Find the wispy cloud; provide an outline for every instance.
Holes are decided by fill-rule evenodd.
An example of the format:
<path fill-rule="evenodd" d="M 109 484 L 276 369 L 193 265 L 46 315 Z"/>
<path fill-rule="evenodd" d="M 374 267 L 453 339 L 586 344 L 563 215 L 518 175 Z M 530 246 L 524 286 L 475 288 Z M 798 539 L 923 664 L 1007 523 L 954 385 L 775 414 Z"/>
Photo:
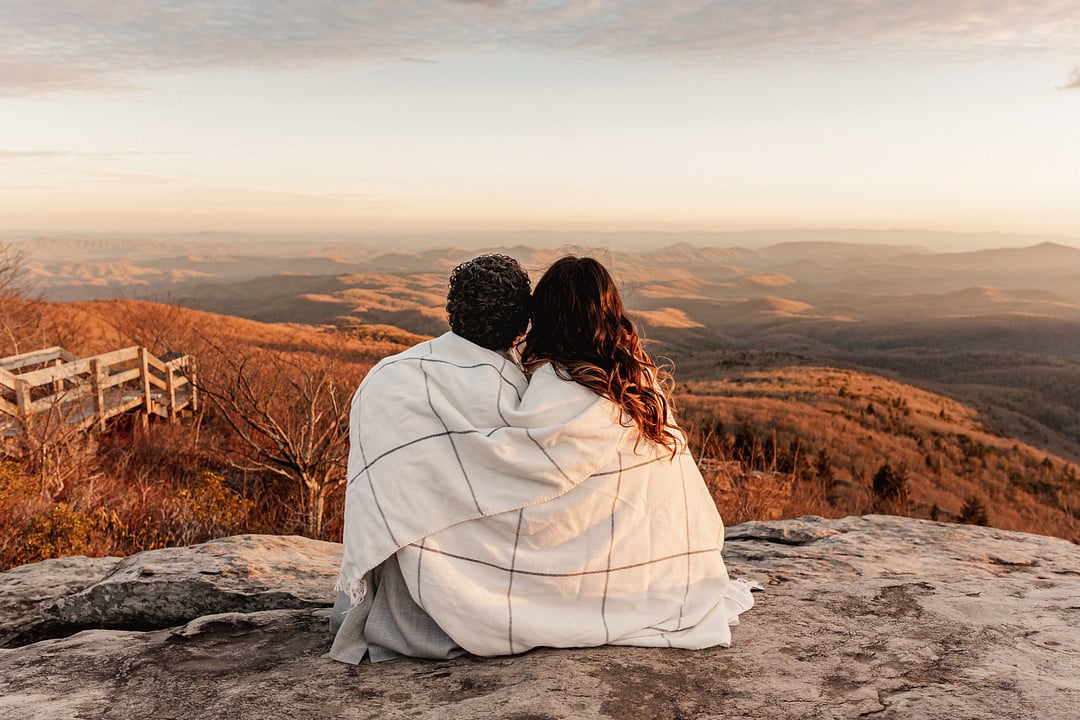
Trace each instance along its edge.
<path fill-rule="evenodd" d="M 1080 17 L 1076 0 L 1044 0 L 1038 3 L 1013 3 L 988 0 L 942 3 L 937 0 L 815 0 L 665 0 L 411 0 L 345 3 L 334 0 L 191 0 L 181 3 L 158 0 L 0 0 L 0 95 L 65 89 L 123 87 L 144 72 L 232 68 L 298 67 L 313 64 L 434 57 L 463 48 L 507 48 L 673 58 L 709 59 L 798 53 L 919 51 L 974 55 L 1006 52 L 1065 53 L 1080 45 Z"/>
<path fill-rule="evenodd" d="M 54 158 L 81 158 L 104 159 L 121 159 L 131 157 L 150 155 L 158 156 L 179 154 L 171 152 L 159 152 L 147 153 L 136 151 L 98 152 L 87 152 L 51 149 L 37 149 L 15 150 L 0 147 L 0 161 L 11 160 L 34 160 Z"/>
<path fill-rule="evenodd" d="M 1062 89 L 1069 90 L 1080 90 L 1080 67 L 1073 70 L 1067 83 Z"/>
<path fill-rule="evenodd" d="M 64 152 L 55 150 L 12 150 L 0 148 L 0 161 L 7 160 L 37 159 L 55 157 L 62 157 L 68 154 Z"/>
<path fill-rule="evenodd" d="M 498 7 L 508 5 L 508 0 L 449 0 L 447 1 L 452 2 L 469 5 L 475 5 L 491 7 Z"/>

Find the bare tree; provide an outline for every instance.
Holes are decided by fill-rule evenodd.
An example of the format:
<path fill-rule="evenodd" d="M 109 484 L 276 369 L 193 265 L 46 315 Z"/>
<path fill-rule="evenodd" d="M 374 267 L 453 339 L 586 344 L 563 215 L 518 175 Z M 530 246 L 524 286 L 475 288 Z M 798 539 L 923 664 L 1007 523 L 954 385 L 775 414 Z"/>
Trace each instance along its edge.
<path fill-rule="evenodd" d="M 84 334 L 84 328 L 78 319 L 70 317 L 59 319 L 55 313 L 49 312 L 49 303 L 45 302 L 40 292 L 35 291 L 28 275 L 22 252 L 10 244 L 0 242 L 0 357 L 17 354 L 58 344 L 64 346 L 67 341 L 77 339 Z"/>
<path fill-rule="evenodd" d="M 33 333 L 39 313 L 31 296 L 22 253 L 5 243 L 0 243 L 0 356 L 17 354 L 23 351 L 27 336 Z"/>
<path fill-rule="evenodd" d="M 72 411 L 77 415 L 79 411 L 61 397 L 51 404 L 48 411 L 23 418 L 18 440 L 20 458 L 27 476 L 38 478 L 40 496 L 51 499 L 61 495 L 69 479 L 88 476 L 96 471 L 96 456 L 97 442 L 93 433 L 86 432 L 84 423 L 78 422 L 70 416 Z"/>
<path fill-rule="evenodd" d="M 226 461 L 235 469 L 268 473 L 292 481 L 299 491 L 304 534 L 321 539 L 324 533 L 324 515 L 328 497 L 345 484 L 348 449 L 348 417 L 352 392 L 358 379 L 339 355 L 288 353 L 268 350 L 231 353 L 211 344 L 215 351 L 215 358 L 201 360 L 199 386 L 215 412 L 234 433 L 234 446 L 218 448 Z"/>

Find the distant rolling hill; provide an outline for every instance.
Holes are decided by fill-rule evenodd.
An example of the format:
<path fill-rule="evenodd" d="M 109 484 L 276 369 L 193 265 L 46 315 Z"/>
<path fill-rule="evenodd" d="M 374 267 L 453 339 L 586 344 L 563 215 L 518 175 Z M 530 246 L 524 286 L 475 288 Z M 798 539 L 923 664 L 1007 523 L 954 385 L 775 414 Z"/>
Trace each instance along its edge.
<path fill-rule="evenodd" d="M 816 231 L 789 234 L 803 242 L 760 243 L 784 234 L 752 233 L 730 237 L 759 243 L 754 247 L 708 247 L 682 242 L 650 251 L 587 250 L 610 266 L 655 352 L 681 360 L 716 351 L 763 350 L 803 354 L 822 363 L 886 374 L 971 403 L 988 423 L 1009 434 L 1075 460 L 1080 458 L 1080 249 L 1047 241 L 1022 248 L 936 253 L 914 245 L 920 236 L 934 240 L 939 235 L 897 232 L 878 235 L 898 244 L 867 245 L 842 241 L 851 233 Z M 430 336 L 446 329 L 443 308 L 448 270 L 478 251 L 460 248 L 385 251 L 388 246 L 269 246 L 262 255 L 223 236 L 200 245 L 197 253 L 179 254 L 177 245 L 147 243 L 125 257 L 122 247 L 105 242 L 89 247 L 82 265 L 64 244 L 38 252 L 30 263 L 41 288 L 52 298 L 117 296 L 166 298 L 189 307 L 260 320 L 344 328 L 383 323 Z M 514 245 L 494 249 L 514 255 L 536 278 L 558 254 L 576 249 Z"/>

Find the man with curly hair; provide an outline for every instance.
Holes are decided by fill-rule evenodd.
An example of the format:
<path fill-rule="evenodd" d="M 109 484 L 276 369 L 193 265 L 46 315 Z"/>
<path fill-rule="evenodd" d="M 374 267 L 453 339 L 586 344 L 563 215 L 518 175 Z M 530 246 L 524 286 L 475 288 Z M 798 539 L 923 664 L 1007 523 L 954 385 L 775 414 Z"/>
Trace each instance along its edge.
<path fill-rule="evenodd" d="M 453 445 L 455 416 L 476 414 L 445 400 L 454 397 L 453 389 L 471 397 L 494 387 L 501 398 L 518 399 L 527 382 L 512 353 L 513 345 L 526 331 L 530 315 L 531 286 L 529 276 L 515 259 L 501 254 L 484 254 L 458 265 L 450 274 L 446 309 L 451 332 L 383 360 L 372 369 L 355 395 L 350 422 L 349 488 L 374 460 L 363 456 L 361 436 L 365 429 L 360 412 L 361 405 L 384 423 L 399 429 L 403 441 L 411 440 L 410 428 L 433 420 L 445 430 L 446 441 Z M 443 659 L 464 653 L 413 599 L 393 553 L 379 565 L 365 574 L 360 588 L 340 587 L 331 619 L 331 631 L 335 636 L 332 658 L 357 664 L 366 654 L 373 663 L 402 656 Z M 348 536 L 361 522 L 347 490 L 344 535 Z M 398 452 L 424 452 L 419 448 L 393 448 Z M 490 406 L 499 412 L 499 404 L 513 405 L 498 399 Z M 493 415 L 487 420 L 503 424 L 505 419 Z M 431 433 L 415 433 L 428 440 Z M 399 478 L 404 485 L 410 478 Z"/>
<path fill-rule="evenodd" d="M 455 334 L 487 349 L 501 352 L 508 351 L 525 331 L 529 321 L 531 288 L 529 277 L 516 260 L 506 255 L 489 254 L 482 255 L 457 266 L 451 273 L 446 308 L 450 327 Z"/>

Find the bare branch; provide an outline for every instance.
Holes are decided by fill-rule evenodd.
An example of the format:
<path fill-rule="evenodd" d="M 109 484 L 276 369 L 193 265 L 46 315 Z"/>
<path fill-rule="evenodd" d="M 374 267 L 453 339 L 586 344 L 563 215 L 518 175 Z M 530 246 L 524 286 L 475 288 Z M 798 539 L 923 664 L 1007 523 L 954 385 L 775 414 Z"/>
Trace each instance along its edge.
<path fill-rule="evenodd" d="M 325 499 L 344 482 L 348 450 L 347 428 L 349 383 L 340 382 L 342 359 L 336 354 L 312 356 L 266 350 L 249 352 L 243 355 L 225 351 L 207 339 L 206 344 L 214 350 L 216 357 L 209 370 L 200 373 L 199 388 L 232 432 L 240 456 L 228 459 L 232 466 L 288 478 L 295 483 L 303 500 L 306 533 L 319 537 L 322 533 Z"/>

